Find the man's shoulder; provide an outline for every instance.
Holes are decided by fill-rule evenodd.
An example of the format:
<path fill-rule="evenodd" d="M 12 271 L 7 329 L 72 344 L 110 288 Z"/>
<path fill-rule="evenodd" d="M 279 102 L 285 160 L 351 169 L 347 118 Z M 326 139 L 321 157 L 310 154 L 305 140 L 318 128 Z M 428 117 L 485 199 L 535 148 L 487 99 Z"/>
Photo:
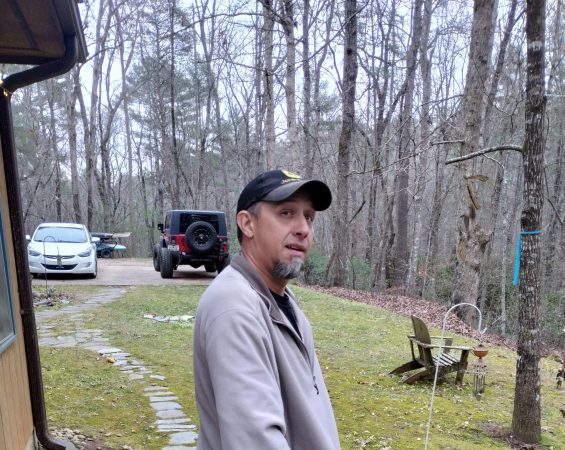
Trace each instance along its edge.
<path fill-rule="evenodd" d="M 219 314 L 223 311 L 234 308 L 241 309 L 255 309 L 257 305 L 261 300 L 259 295 L 253 288 L 247 279 L 238 271 L 232 267 L 228 267 L 217 276 L 205 291 L 200 300 L 198 308 L 200 313 L 211 314 Z"/>

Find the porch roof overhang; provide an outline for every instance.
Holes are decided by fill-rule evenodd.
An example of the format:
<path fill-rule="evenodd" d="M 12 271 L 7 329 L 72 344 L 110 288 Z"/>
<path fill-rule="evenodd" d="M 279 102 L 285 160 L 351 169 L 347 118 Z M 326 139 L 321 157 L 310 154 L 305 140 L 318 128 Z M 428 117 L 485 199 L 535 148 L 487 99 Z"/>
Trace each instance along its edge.
<path fill-rule="evenodd" d="M 87 54 L 85 40 L 76 0 L 0 0 L 0 63 L 11 64 L 40 65 L 63 58 L 69 38 L 73 37 L 77 38 L 77 58 L 78 62 L 84 62 Z"/>

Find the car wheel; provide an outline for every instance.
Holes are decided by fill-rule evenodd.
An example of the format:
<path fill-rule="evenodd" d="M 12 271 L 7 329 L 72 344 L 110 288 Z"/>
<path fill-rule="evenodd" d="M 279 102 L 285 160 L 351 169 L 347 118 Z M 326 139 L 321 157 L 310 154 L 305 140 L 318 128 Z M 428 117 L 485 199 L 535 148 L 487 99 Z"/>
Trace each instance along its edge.
<path fill-rule="evenodd" d="M 100 251 L 100 256 L 103 258 L 111 258 L 112 254 L 110 249 L 104 249 Z"/>
<path fill-rule="evenodd" d="M 218 274 L 230 264 L 231 257 L 228 255 L 220 262 L 216 264 Z"/>
<path fill-rule="evenodd" d="M 196 253 L 208 253 L 214 248 L 217 242 L 217 233 L 213 226 L 209 223 L 201 221 L 197 221 L 190 225 L 186 230 L 185 237 L 192 251 Z"/>
<path fill-rule="evenodd" d="M 160 271 L 161 263 L 161 247 L 157 244 L 156 244 L 153 249 L 153 264 L 155 271 L 159 272 Z"/>
<path fill-rule="evenodd" d="M 208 263 L 204 265 L 206 273 L 207 272 L 215 272 L 216 270 L 216 265 L 212 263 Z"/>
<path fill-rule="evenodd" d="M 173 259 L 171 254 L 168 249 L 162 248 L 160 254 L 161 254 L 160 265 L 160 273 L 162 278 L 172 278 L 173 274 Z"/>

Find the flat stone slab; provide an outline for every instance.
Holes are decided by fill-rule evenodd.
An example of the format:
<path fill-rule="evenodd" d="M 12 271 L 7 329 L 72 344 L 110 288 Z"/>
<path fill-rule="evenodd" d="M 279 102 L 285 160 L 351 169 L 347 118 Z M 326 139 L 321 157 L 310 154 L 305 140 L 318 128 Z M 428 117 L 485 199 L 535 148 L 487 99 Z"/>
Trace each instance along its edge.
<path fill-rule="evenodd" d="M 170 401 L 166 401 L 164 402 L 154 402 L 150 403 L 151 407 L 157 411 L 172 410 L 180 410 L 183 408 L 182 407 L 179 403 Z"/>
<path fill-rule="evenodd" d="M 176 400 L 178 400 L 178 397 L 176 396 L 152 396 L 148 398 L 150 402 L 168 402 Z"/>
<path fill-rule="evenodd" d="M 130 373 L 129 376 L 130 379 L 133 380 L 140 380 L 144 378 L 145 377 L 141 374 L 134 373 Z"/>
<path fill-rule="evenodd" d="M 122 350 L 118 348 L 111 347 L 109 348 L 103 348 L 99 350 L 98 349 L 98 353 L 102 355 L 118 353 L 123 353 L 123 350 Z"/>
<path fill-rule="evenodd" d="M 153 386 L 148 386 L 144 388 L 144 391 L 148 392 L 159 391 L 165 391 L 169 388 L 167 387 L 155 385 L 151 385 Z M 158 395 L 156 394 L 150 394 L 153 395 Z"/>
<path fill-rule="evenodd" d="M 165 377 L 161 375 L 151 375 L 150 378 L 153 379 L 159 380 L 161 381 L 165 380 Z"/>
<path fill-rule="evenodd" d="M 196 442 L 198 435 L 197 433 L 190 431 L 186 431 L 188 432 L 183 432 L 171 434 L 170 438 L 169 445 L 188 444 L 192 444 Z"/>
<path fill-rule="evenodd" d="M 136 365 L 128 365 L 130 364 L 123 366 L 119 369 L 122 370 L 139 370 L 146 369 L 142 366 Z"/>
<path fill-rule="evenodd" d="M 187 322 L 193 319 L 194 319 L 195 316 L 190 315 L 170 316 L 161 316 L 153 314 L 144 314 L 143 317 L 147 319 L 154 320 L 160 322 Z"/>
<path fill-rule="evenodd" d="M 186 417 L 183 411 L 181 410 L 176 409 L 174 410 L 170 410 L 156 411 L 156 414 L 159 419 L 165 419 L 182 418 Z"/>
<path fill-rule="evenodd" d="M 190 418 L 186 417 L 182 418 L 172 419 L 156 419 L 155 424 L 159 426 L 160 425 L 175 424 L 181 424 L 185 423 L 190 422 Z"/>
<path fill-rule="evenodd" d="M 161 396 L 164 397 L 168 396 L 172 396 L 174 395 L 172 392 L 168 391 L 156 391 L 150 390 L 150 391 L 144 393 L 145 396 L 153 397 L 157 397 Z M 146 389 L 145 389 L 146 391 L 148 390 Z"/>
<path fill-rule="evenodd" d="M 196 450 L 196 447 L 191 447 L 180 445 L 182 446 L 167 446 L 162 449 L 163 450 Z"/>
<path fill-rule="evenodd" d="M 95 343 L 90 343 L 87 345 L 83 345 L 82 347 L 88 350 L 94 351 L 98 353 L 98 352 L 101 347 L 101 346 Z"/>
<path fill-rule="evenodd" d="M 157 431 L 160 432 L 169 432 L 178 431 L 176 432 L 195 430 L 196 426 L 192 424 L 176 424 L 171 425 L 159 425 Z"/>
<path fill-rule="evenodd" d="M 127 363 L 127 361 L 125 360 L 118 360 L 113 363 L 114 366 L 125 366 Z"/>
<path fill-rule="evenodd" d="M 120 353 L 114 353 L 112 356 L 119 359 L 126 359 L 130 357 L 131 356 L 130 353 L 124 352 Z"/>

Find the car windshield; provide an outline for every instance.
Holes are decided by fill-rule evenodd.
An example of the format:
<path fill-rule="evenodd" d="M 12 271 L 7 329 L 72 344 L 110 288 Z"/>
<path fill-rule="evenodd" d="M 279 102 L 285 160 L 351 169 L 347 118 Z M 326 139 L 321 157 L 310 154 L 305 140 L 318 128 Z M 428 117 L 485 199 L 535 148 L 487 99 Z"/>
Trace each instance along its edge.
<path fill-rule="evenodd" d="M 86 243 L 88 240 L 84 229 L 80 228 L 58 227 L 41 227 L 36 232 L 33 239 L 37 242 L 54 242 L 77 243 Z"/>

